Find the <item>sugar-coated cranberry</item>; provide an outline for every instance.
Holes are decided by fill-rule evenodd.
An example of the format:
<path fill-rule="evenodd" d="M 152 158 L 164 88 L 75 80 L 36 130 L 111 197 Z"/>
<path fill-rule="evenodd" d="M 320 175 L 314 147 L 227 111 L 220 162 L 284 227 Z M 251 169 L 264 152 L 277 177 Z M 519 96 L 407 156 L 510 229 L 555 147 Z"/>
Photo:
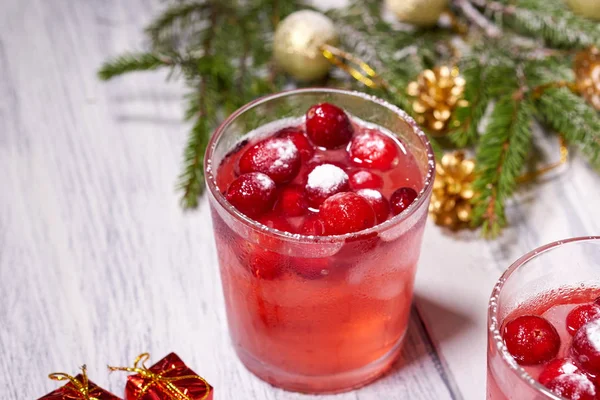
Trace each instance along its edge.
<path fill-rule="evenodd" d="M 556 378 L 561 375 L 568 374 L 584 374 L 573 362 L 574 361 L 564 358 L 560 358 L 551 361 L 546 365 L 543 371 L 539 374 L 538 380 L 541 384 L 545 385 Z"/>
<path fill-rule="evenodd" d="M 548 321 L 541 317 L 529 315 L 519 317 L 508 322 L 504 328 L 502 336 L 509 352 L 520 365 L 533 365 L 542 363 L 550 360 L 556 356 L 560 347 L 560 338 L 554 326 Z"/>
<path fill-rule="evenodd" d="M 273 212 L 271 212 L 257 218 L 258 222 L 270 228 L 280 230 L 278 231 L 294 233 L 292 227 L 285 217 L 277 214 Z"/>
<path fill-rule="evenodd" d="M 277 211 L 286 216 L 293 217 L 304 215 L 307 210 L 308 206 L 305 192 L 303 188 L 298 186 L 293 185 L 282 188 L 281 190 L 275 207 Z"/>
<path fill-rule="evenodd" d="M 374 226 L 376 222 L 375 212 L 367 200 L 357 194 L 349 192 L 344 192 L 333 195 L 324 201 L 320 208 L 320 213 L 325 229 L 325 234 L 330 235 L 336 235 L 357 232 Z"/>
<path fill-rule="evenodd" d="M 271 177 L 276 184 L 286 183 L 292 180 L 296 176 L 300 169 L 301 165 L 301 160 L 300 153 L 293 142 L 287 138 L 282 138 L 272 137 L 259 142 L 245 151 L 239 161 L 239 172 L 242 174 L 252 172 L 261 172 Z"/>
<path fill-rule="evenodd" d="M 361 189 L 356 191 L 356 194 L 366 199 L 372 207 L 376 215 L 377 222 L 378 224 L 384 222 L 388 218 L 390 210 L 389 203 L 387 199 L 378 190 L 372 189 Z"/>
<path fill-rule="evenodd" d="M 567 330 L 572 337 L 576 332 L 584 325 L 592 320 L 600 318 L 600 306 L 593 303 L 581 305 L 573 309 L 568 315 L 566 319 L 566 324 Z"/>
<path fill-rule="evenodd" d="M 600 318 L 589 322 L 582 326 L 573 337 L 573 340 L 571 350 L 576 362 L 588 373 L 596 374 L 600 373 Z"/>
<path fill-rule="evenodd" d="M 321 236 L 325 234 L 325 230 L 323 222 L 318 213 L 314 213 L 307 216 L 303 223 L 301 228 L 300 233 L 304 235 Z"/>
<path fill-rule="evenodd" d="M 381 189 L 383 186 L 383 179 L 378 175 L 370 171 L 364 170 L 357 170 L 349 174 L 349 178 L 350 186 L 353 190 L 366 189 Z"/>
<path fill-rule="evenodd" d="M 338 148 L 349 142 L 353 134 L 354 130 L 349 118 L 343 110 L 338 107 L 328 103 L 322 103 L 310 107 L 306 115 L 306 132 L 311 141 L 318 146 L 330 149 Z"/>
<path fill-rule="evenodd" d="M 410 205 L 416 198 L 418 194 L 414 189 L 407 187 L 402 188 L 398 189 L 391 195 L 390 200 L 390 207 L 393 214 L 396 215 L 400 214 L 403 211 L 410 206 Z"/>
<path fill-rule="evenodd" d="M 271 209 L 276 198 L 276 188 L 275 184 L 271 178 L 263 173 L 255 172 L 242 175 L 233 181 L 228 188 L 226 195 L 226 199 L 241 212 L 250 217 L 256 217 Z"/>
<path fill-rule="evenodd" d="M 330 164 L 323 164 L 321 165 L 317 165 L 308 175 L 305 189 L 308 201 L 311 206 L 317 208 L 329 197 L 337 193 L 349 191 L 349 182 L 348 175 L 340 167 Z"/>
<path fill-rule="evenodd" d="M 358 165 L 383 170 L 388 170 L 393 166 L 398 156 L 398 147 L 392 138 L 372 130 L 369 130 L 354 137 L 351 142 L 348 150 L 351 161 Z"/>
<path fill-rule="evenodd" d="M 256 248 L 248 255 L 248 266 L 251 272 L 256 278 L 270 280 L 277 278 L 282 273 L 285 268 L 285 256 L 279 254 L 272 251 L 264 250 Z"/>
<path fill-rule="evenodd" d="M 596 390 L 594 385 L 584 374 L 562 374 L 544 385 L 557 395 L 569 400 L 594 400 L 596 395 Z"/>
<path fill-rule="evenodd" d="M 275 137 L 286 138 L 292 141 L 300 153 L 301 158 L 302 162 L 307 162 L 311 159 L 315 152 L 315 148 L 303 131 L 298 128 L 285 128 L 276 133 Z"/>

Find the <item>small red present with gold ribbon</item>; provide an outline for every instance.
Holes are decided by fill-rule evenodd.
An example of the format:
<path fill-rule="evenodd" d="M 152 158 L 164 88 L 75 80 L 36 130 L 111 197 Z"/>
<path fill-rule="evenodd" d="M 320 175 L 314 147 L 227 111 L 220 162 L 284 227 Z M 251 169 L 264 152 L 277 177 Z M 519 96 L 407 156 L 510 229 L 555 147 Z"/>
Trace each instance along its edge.
<path fill-rule="evenodd" d="M 121 400 L 121 399 L 96 385 L 88 379 L 85 365 L 81 367 L 82 373 L 74 377 L 65 373 L 53 373 L 49 375 L 49 378 L 57 381 L 68 381 L 67 384 L 52 392 L 40 398 L 39 400 Z"/>
<path fill-rule="evenodd" d="M 112 371 L 126 371 L 136 373 L 129 376 L 125 390 L 125 400 L 213 400 L 213 388 L 201 377 L 185 365 L 175 353 L 171 353 L 150 367 L 146 367 L 145 363 L 150 357 L 148 353 L 143 353 L 135 359 L 133 367 L 108 367 Z"/>

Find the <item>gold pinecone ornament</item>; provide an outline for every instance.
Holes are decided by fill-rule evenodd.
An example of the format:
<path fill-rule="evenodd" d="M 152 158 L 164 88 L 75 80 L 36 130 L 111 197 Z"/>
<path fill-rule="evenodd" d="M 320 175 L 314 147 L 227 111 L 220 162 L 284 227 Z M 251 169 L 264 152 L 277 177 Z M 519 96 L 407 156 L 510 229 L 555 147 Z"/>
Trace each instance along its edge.
<path fill-rule="evenodd" d="M 465 82 L 464 78 L 460 75 L 458 68 L 446 66 L 440 66 L 431 70 L 428 69 L 419 74 L 416 81 L 410 82 L 407 88 L 408 95 L 414 98 L 412 106 L 416 120 L 434 135 L 440 136 L 444 134 L 447 128 L 453 112 L 457 106 L 463 107 L 469 104 L 462 98 L 464 93 Z"/>
<path fill-rule="evenodd" d="M 440 163 L 436 164 L 436 176 L 433 187 L 431 202 L 429 206 L 429 211 L 435 223 L 453 230 L 463 229 L 469 227 L 472 215 L 472 210 L 471 201 L 474 195 L 474 191 L 472 187 L 475 165 L 474 160 L 465 158 L 464 152 L 460 151 L 455 151 L 444 155 Z"/>
<path fill-rule="evenodd" d="M 574 69 L 576 77 L 576 85 L 579 92 L 596 110 L 600 111 L 600 50 L 596 47 L 593 46 L 578 53 L 575 58 L 574 65 Z"/>

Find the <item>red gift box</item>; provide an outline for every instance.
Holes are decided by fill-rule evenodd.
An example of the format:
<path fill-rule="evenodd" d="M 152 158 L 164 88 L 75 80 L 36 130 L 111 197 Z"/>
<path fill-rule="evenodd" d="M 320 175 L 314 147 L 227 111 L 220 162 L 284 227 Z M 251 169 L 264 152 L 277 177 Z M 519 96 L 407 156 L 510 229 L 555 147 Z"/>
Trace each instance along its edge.
<path fill-rule="evenodd" d="M 82 366 L 82 373 L 74 377 L 64 373 L 54 373 L 49 375 L 50 379 L 61 381 L 68 380 L 69 382 L 65 385 L 50 393 L 40 398 L 39 400 L 109 400 L 122 400 L 122 399 L 101 388 L 88 379 L 87 376 L 85 366 Z"/>
<path fill-rule="evenodd" d="M 213 388 L 201 377 L 185 365 L 175 353 L 171 353 L 147 369 L 144 364 L 149 358 L 149 354 L 145 353 L 136 358 L 133 368 L 119 367 L 108 367 L 112 370 L 135 372 L 135 375 L 129 375 L 125 390 L 125 400 L 213 400 Z"/>

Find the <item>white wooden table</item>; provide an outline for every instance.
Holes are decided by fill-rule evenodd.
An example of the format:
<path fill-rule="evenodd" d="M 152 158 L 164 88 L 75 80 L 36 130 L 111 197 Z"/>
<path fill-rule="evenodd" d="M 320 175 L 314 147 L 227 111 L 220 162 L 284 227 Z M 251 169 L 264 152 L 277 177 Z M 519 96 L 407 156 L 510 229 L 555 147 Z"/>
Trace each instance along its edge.
<path fill-rule="evenodd" d="M 216 387 L 217 399 L 306 399 L 310 396 L 288 393 L 265 384 L 246 371 L 235 356 L 229 342 L 208 210 L 205 200 L 196 212 L 182 213 L 174 189 L 188 127 L 181 123 L 183 87 L 165 83 L 163 73 L 132 75 L 106 84 L 96 80 L 95 71 L 106 57 L 140 46 L 143 26 L 161 7 L 159 0 L 1 0 L 0 11 L 0 399 L 34 399 L 58 387 L 45 376 L 52 371 L 76 372 L 78 366 L 86 362 L 93 381 L 121 396 L 126 376 L 106 373 L 106 364 L 128 365 L 139 352 L 150 351 L 155 361 L 173 350 Z M 399 399 L 483 399 L 485 387 L 486 306 L 491 287 L 503 269 L 519 255 L 539 245 L 565 237 L 600 233 L 600 178 L 581 161 L 576 159 L 564 173 L 534 188 L 522 188 L 517 205 L 510 206 L 511 227 L 498 241 L 486 242 L 471 234 L 452 235 L 428 225 L 417 279 L 415 307 L 402 357 L 388 375 L 367 387 L 346 394 L 322 397 L 342 400 Z"/>

